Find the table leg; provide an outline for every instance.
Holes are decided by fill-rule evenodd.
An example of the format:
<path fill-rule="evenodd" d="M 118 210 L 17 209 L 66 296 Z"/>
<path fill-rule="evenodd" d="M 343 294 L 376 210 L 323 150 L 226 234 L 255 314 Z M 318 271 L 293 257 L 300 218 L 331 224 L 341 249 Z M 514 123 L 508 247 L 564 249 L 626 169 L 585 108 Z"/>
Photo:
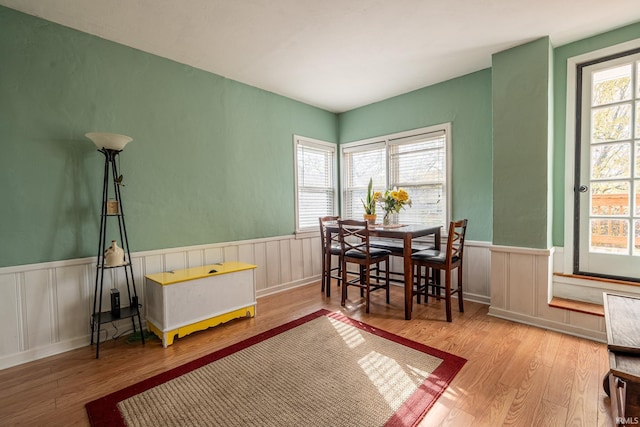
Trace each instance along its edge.
<path fill-rule="evenodd" d="M 432 289 L 433 293 L 438 295 L 438 299 L 440 299 L 441 291 L 440 284 L 441 286 L 441 276 L 442 270 L 438 270 L 433 272 L 433 278 L 434 282 L 437 286 Z M 438 229 L 434 236 L 434 243 L 435 249 L 440 251 L 442 250 L 441 243 L 441 229 Z"/>
<path fill-rule="evenodd" d="M 326 244 L 325 247 L 325 254 L 324 258 L 325 266 L 324 271 L 325 269 L 326 275 L 322 279 L 325 286 L 325 295 L 330 298 L 331 276 L 331 254 L 330 250 L 331 246 L 331 233 L 327 228 L 325 239 Z"/>
<path fill-rule="evenodd" d="M 413 273 L 411 256 L 412 252 L 411 249 L 412 237 L 408 232 L 404 237 L 403 253 L 404 267 L 405 306 L 405 320 L 411 320 L 413 296 L 412 292 L 413 290 Z"/>

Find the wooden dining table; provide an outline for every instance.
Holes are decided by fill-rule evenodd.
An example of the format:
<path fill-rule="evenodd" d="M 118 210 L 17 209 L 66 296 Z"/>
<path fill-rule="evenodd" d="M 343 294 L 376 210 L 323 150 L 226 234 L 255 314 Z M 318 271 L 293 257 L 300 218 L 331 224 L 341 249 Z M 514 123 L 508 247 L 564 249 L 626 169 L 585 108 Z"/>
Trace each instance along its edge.
<path fill-rule="evenodd" d="M 370 236 L 389 239 L 397 239 L 403 242 L 402 249 L 402 253 L 397 255 L 403 257 L 404 273 L 404 299 L 405 319 L 410 321 L 411 317 L 413 300 L 413 272 L 411 254 L 412 256 L 412 241 L 416 238 L 432 235 L 434 236 L 434 246 L 439 249 L 441 244 L 441 234 L 442 226 L 422 224 L 394 224 L 389 226 L 377 225 L 369 225 Z M 339 233 L 339 228 L 337 223 L 335 224 L 327 224 L 325 233 L 327 242 L 331 242 L 332 236 Z M 325 258 L 326 265 L 325 267 L 329 272 L 330 264 L 330 245 L 327 245 L 327 252 Z"/>

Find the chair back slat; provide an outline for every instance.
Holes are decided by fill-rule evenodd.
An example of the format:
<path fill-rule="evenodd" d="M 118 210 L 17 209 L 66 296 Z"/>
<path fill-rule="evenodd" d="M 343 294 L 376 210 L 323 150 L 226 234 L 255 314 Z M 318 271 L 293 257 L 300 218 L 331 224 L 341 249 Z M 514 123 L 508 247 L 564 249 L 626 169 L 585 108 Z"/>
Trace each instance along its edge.
<path fill-rule="evenodd" d="M 450 223 L 448 235 L 446 254 L 446 264 L 450 265 L 455 262 L 462 262 L 464 247 L 464 242 L 468 220 L 466 219 L 457 221 L 453 221 Z"/>
<path fill-rule="evenodd" d="M 339 239 L 337 234 L 331 236 L 331 241 L 327 243 L 326 234 L 326 229 L 327 225 L 332 223 L 335 224 L 339 220 L 340 216 L 325 216 L 319 218 L 321 237 L 322 248 L 323 252 L 326 251 L 327 245 L 331 245 L 333 242 L 338 243 Z"/>
<path fill-rule="evenodd" d="M 370 238 L 368 226 L 366 221 L 350 220 L 339 220 L 339 239 L 343 254 L 348 251 L 355 251 L 361 254 L 363 258 L 368 258 L 370 250 Z"/>

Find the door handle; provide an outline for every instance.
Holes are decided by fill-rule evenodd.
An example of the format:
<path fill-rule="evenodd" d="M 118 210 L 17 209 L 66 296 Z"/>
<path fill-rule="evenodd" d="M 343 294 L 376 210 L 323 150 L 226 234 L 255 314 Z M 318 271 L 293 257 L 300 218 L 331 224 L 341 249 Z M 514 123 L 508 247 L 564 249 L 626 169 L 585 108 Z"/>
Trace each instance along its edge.
<path fill-rule="evenodd" d="M 588 191 L 588 187 L 584 185 L 580 185 L 578 188 L 578 191 L 582 193 L 584 193 Z"/>

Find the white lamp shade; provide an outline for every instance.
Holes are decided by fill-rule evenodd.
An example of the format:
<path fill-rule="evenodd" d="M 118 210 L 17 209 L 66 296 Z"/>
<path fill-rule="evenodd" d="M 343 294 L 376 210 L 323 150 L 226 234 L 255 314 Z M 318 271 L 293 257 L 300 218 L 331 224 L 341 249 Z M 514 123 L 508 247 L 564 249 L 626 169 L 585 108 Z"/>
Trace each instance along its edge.
<path fill-rule="evenodd" d="M 92 140 L 99 149 L 103 148 L 111 150 L 116 150 L 118 151 L 123 150 L 127 143 L 133 140 L 131 137 L 124 135 L 112 133 L 100 132 L 91 132 L 84 135 Z"/>

